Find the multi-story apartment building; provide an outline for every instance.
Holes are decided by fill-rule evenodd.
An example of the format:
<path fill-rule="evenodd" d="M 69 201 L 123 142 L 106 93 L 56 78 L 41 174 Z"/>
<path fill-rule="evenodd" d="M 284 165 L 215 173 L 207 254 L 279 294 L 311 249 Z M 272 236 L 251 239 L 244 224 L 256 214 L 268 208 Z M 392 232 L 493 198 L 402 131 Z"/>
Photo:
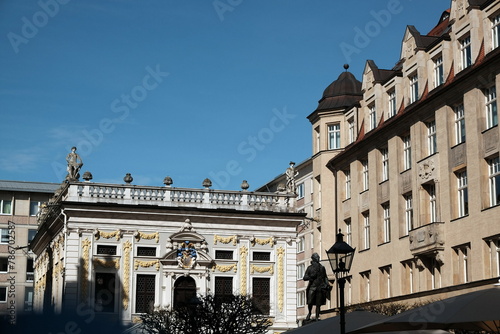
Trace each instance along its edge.
<path fill-rule="evenodd" d="M 50 183 L 8 181 L 0 180 L 0 232 L 1 236 L 0 243 L 0 317 L 7 317 L 9 322 L 16 322 L 18 315 L 32 311 L 34 273 L 33 266 L 34 254 L 29 250 L 28 246 L 36 233 L 37 227 L 37 215 L 41 203 L 47 202 L 59 185 Z"/>
<path fill-rule="evenodd" d="M 404 34 L 400 59 L 392 70 L 379 69 L 373 60 L 367 60 L 362 79 L 361 100 L 338 114 L 339 139 L 343 150 L 326 163 L 335 186 L 325 191 L 333 193 L 335 212 L 329 216 L 332 227 L 328 230 L 330 241 L 336 229 L 341 228 L 351 246 L 356 247 L 356 254 L 346 288 L 347 304 L 357 304 L 373 301 L 385 302 L 421 298 L 437 299 L 483 287 L 497 281 L 500 274 L 500 130 L 498 126 L 497 90 L 500 85 L 500 1 L 481 0 L 452 0 L 450 9 L 443 12 L 436 27 L 423 36 L 414 26 L 408 26 Z M 313 133 L 317 132 L 313 122 Z"/>
<path fill-rule="evenodd" d="M 295 211 L 295 194 L 283 192 L 272 194 L 246 191 L 248 184 L 243 182 L 241 191 L 221 191 L 211 189 L 211 182 L 207 178 L 203 183 L 204 189 L 173 188 L 171 178 L 166 178 L 164 187 L 132 185 L 130 175 L 126 176 L 124 184 L 109 184 L 89 182 L 89 177 L 83 176 L 88 181 L 68 180 L 39 215 L 39 228 L 31 247 L 36 255 L 34 268 L 35 278 L 34 312 L 61 312 L 69 310 L 82 314 L 91 313 L 96 322 L 103 319 L 110 323 L 132 323 L 143 313 L 158 307 L 176 307 L 190 302 L 194 297 L 211 293 L 218 297 L 234 294 L 252 295 L 261 313 L 272 322 L 271 332 L 280 332 L 296 327 L 296 227 L 303 222 L 304 214 Z"/>

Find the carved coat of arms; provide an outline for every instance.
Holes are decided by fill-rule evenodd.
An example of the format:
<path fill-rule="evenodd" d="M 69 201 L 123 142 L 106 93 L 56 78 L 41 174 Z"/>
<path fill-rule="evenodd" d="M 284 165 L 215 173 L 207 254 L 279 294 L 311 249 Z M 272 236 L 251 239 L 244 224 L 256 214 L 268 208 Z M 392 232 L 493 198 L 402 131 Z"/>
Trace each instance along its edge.
<path fill-rule="evenodd" d="M 185 241 L 185 242 L 181 244 L 177 250 L 177 259 L 179 267 L 185 269 L 192 269 L 196 263 L 197 255 L 197 251 L 192 243 L 188 241 Z"/>

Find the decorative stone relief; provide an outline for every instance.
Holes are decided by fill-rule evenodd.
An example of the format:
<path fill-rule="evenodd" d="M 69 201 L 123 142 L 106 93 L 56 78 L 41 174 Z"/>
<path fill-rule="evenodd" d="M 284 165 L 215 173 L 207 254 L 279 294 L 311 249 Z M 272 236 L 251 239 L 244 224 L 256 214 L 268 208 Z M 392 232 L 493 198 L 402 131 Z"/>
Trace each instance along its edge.
<path fill-rule="evenodd" d="M 159 241 L 159 232 L 152 233 L 148 234 L 137 231 L 134 234 L 136 241 L 140 241 L 142 239 L 150 240 L 155 239 L 156 243 L 160 242 Z"/>
<path fill-rule="evenodd" d="M 241 274 L 240 277 L 240 293 L 245 296 L 247 293 L 247 278 L 246 280 L 247 274 L 247 267 L 248 249 L 245 245 L 240 248 L 240 261 L 239 259 L 240 265 Z"/>
<path fill-rule="evenodd" d="M 227 272 L 231 270 L 233 270 L 236 274 L 237 270 L 237 264 L 225 265 L 220 265 L 216 264 L 212 267 L 212 271 L 219 270 L 217 271 L 223 272 Z"/>
<path fill-rule="evenodd" d="M 270 275 L 274 274 L 274 266 L 272 265 L 267 266 L 263 267 L 252 264 L 251 266 L 250 273 L 252 274 L 255 272 L 262 273 L 269 272 Z"/>
<path fill-rule="evenodd" d="M 236 235 L 227 237 L 223 237 L 218 235 L 214 235 L 214 245 L 217 245 L 218 242 L 225 244 L 233 243 L 233 245 L 236 245 L 237 241 L 237 237 Z"/>
<path fill-rule="evenodd" d="M 123 272 L 123 295 L 122 304 L 124 309 L 127 310 L 129 305 L 130 280 L 130 256 L 132 248 L 132 243 L 127 240 L 123 245 L 123 267 L 124 265 Z"/>
<path fill-rule="evenodd" d="M 146 261 L 136 260 L 135 259 L 134 266 L 135 270 L 138 270 L 139 267 L 143 267 L 148 268 L 154 266 L 155 266 L 157 272 L 160 268 L 160 264 L 159 260 Z"/>
<path fill-rule="evenodd" d="M 284 266 L 284 262 L 285 250 L 283 247 L 279 247 L 277 251 L 278 261 L 278 308 L 281 313 L 283 311 L 284 301 L 284 289 L 285 283 Z"/>
<path fill-rule="evenodd" d="M 253 237 L 249 239 L 251 240 L 252 246 L 255 246 L 255 244 L 264 245 L 268 244 L 272 247 L 273 247 L 275 243 L 275 239 L 274 237 L 270 237 L 265 239 L 262 239 Z"/>
<path fill-rule="evenodd" d="M 94 258 L 93 260 L 93 264 L 94 266 L 98 266 L 106 268 L 112 268 L 119 269 L 120 267 L 119 259 L 102 259 Z"/>
<path fill-rule="evenodd" d="M 419 176 L 422 180 L 426 180 L 433 179 L 435 175 L 434 174 L 435 167 L 434 166 L 434 161 L 433 159 L 429 159 L 419 164 Z"/>
<path fill-rule="evenodd" d="M 101 231 L 98 229 L 97 228 L 94 232 L 94 234 L 95 240 L 99 240 L 101 236 L 102 237 L 106 239 L 109 239 L 115 237 L 118 242 L 121 238 L 122 236 L 122 231 L 119 229 L 113 232 L 105 232 Z"/>
<path fill-rule="evenodd" d="M 82 302 L 86 302 L 88 294 L 88 281 L 90 258 L 90 250 L 91 242 L 88 238 L 82 241 L 82 256 L 83 264 L 80 273 L 81 288 L 81 292 L 80 297 Z"/>

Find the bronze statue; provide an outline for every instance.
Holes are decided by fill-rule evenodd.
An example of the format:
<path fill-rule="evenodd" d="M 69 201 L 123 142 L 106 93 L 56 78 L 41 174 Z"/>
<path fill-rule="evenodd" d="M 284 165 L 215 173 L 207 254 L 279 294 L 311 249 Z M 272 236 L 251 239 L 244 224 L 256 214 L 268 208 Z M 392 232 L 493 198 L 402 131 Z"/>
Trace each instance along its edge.
<path fill-rule="evenodd" d="M 320 256 L 315 252 L 311 257 L 311 263 L 308 267 L 302 280 L 309 282 L 306 290 L 307 296 L 308 313 L 306 320 L 310 320 L 313 306 L 315 306 L 316 321 L 319 319 L 321 305 L 326 305 L 326 299 L 330 297 L 331 286 L 328 280 L 325 267 L 320 264 Z"/>
<path fill-rule="evenodd" d="M 72 147 L 71 152 L 67 155 L 66 160 L 68 164 L 67 168 L 68 174 L 67 178 L 69 181 L 73 181 L 78 180 L 80 176 L 79 173 L 80 170 L 83 165 L 83 162 L 81 158 L 76 152 L 76 147 Z"/>

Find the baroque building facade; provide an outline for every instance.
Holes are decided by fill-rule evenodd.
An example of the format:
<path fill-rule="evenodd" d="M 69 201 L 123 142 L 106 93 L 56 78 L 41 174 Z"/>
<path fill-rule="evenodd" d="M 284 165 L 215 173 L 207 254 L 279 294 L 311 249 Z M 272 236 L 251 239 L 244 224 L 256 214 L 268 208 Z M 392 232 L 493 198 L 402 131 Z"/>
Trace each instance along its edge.
<path fill-rule="evenodd" d="M 33 309 L 34 279 L 34 255 L 28 247 L 37 230 L 37 216 L 41 204 L 47 202 L 59 185 L 50 183 L 12 181 L 0 180 L 0 232 L 1 236 L 0 243 L 0 317 L 7 317 L 7 323 L 16 323 L 18 315 L 31 313 Z"/>
<path fill-rule="evenodd" d="M 171 188 L 172 179 L 166 178 L 164 187 L 132 186 L 130 174 L 125 178 L 126 184 L 108 184 L 89 182 L 89 178 L 84 175 L 87 181 L 81 182 L 73 178 L 66 181 L 39 216 L 39 230 L 31 246 L 35 255 L 35 295 L 34 306 L 36 313 L 51 310 L 56 313 L 72 310 L 91 311 L 95 317 L 128 324 L 137 321 L 142 313 L 154 309 L 189 305 L 197 295 L 213 294 L 220 297 L 231 294 L 252 295 L 260 312 L 272 322 L 271 332 L 281 332 L 296 326 L 296 226 L 302 223 L 304 214 L 295 212 L 295 195 L 282 192 L 277 194 L 250 192 L 246 181 L 242 185 L 242 191 L 221 191 L 211 189 L 211 182 L 206 178 L 203 189 Z"/>

